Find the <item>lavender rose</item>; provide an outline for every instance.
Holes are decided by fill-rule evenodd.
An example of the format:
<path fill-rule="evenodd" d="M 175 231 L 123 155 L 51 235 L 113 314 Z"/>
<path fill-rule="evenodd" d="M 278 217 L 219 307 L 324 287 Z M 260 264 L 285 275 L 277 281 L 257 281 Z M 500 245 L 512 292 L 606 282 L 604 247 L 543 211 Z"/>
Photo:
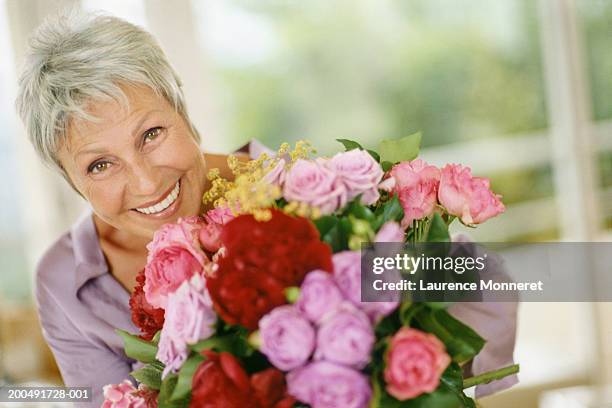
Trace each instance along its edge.
<path fill-rule="evenodd" d="M 324 214 L 330 214 L 345 205 L 347 200 L 347 193 L 346 188 L 337 175 L 323 165 L 324 160 L 313 161 L 301 159 L 294 163 L 290 170 L 286 174 L 283 195 L 286 200 L 291 201 L 303 202 L 317 208 Z"/>
<path fill-rule="evenodd" d="M 380 196 L 378 189 L 378 185 L 382 178 L 384 173 L 381 167 L 366 150 L 355 149 L 345 152 L 339 153 L 326 162 L 326 166 L 338 176 L 346 187 L 348 192 L 348 201 L 362 193 L 361 201 L 363 204 L 370 205 L 376 202 Z"/>
<path fill-rule="evenodd" d="M 317 344 L 314 359 L 319 360 L 325 360 L 360 369 L 364 367 L 370 361 L 370 354 L 375 341 L 373 329 L 368 317 L 349 302 L 345 302 L 335 310 L 326 316 L 321 323 L 317 335 Z"/>
<path fill-rule="evenodd" d="M 288 393 L 300 401 L 308 404 L 313 408 L 367 408 L 372 393 L 369 381 L 367 376 L 356 370 L 325 361 L 318 361 L 290 372 L 287 376 Z"/>
<path fill-rule="evenodd" d="M 394 311 L 399 304 L 399 296 L 394 296 L 393 300 L 381 302 L 361 302 L 361 256 L 359 251 L 343 251 L 333 255 L 332 259 L 334 267 L 334 278 L 343 295 L 361 310 L 365 312 L 368 316 L 374 322 Z"/>
<path fill-rule="evenodd" d="M 185 343 L 176 342 L 166 333 L 165 335 L 162 329 L 162 332 L 158 346 L 158 351 L 155 358 L 166 365 L 162 373 L 162 378 L 165 378 L 167 374 L 171 372 L 176 373 L 188 357 L 188 350 Z"/>
<path fill-rule="evenodd" d="M 334 281 L 333 276 L 325 271 L 315 270 L 308 273 L 303 282 L 300 288 L 300 295 L 295 305 L 312 323 L 318 323 L 324 315 L 332 310 L 341 303 L 344 299 L 342 294 Z"/>
<path fill-rule="evenodd" d="M 176 292 L 170 295 L 165 313 L 165 320 L 162 333 L 172 338 L 176 343 L 183 344 L 194 344 L 201 340 L 209 337 L 215 332 L 214 327 L 217 317 L 214 311 L 212 301 L 205 285 L 205 279 L 199 275 L 194 275 L 190 281 L 185 281 Z"/>
<path fill-rule="evenodd" d="M 262 179 L 270 184 L 277 185 L 282 187 L 284 183 L 286 163 L 285 159 L 280 158 L 273 167 L 267 169 L 267 172 Z"/>
<path fill-rule="evenodd" d="M 270 362 L 276 367 L 281 370 L 288 371 L 303 365 L 308 359 L 312 353 L 315 343 L 315 332 L 309 321 L 299 313 L 295 307 L 291 305 L 284 305 L 276 308 L 259 320 L 259 329 L 261 341 L 260 351 L 267 356 Z"/>

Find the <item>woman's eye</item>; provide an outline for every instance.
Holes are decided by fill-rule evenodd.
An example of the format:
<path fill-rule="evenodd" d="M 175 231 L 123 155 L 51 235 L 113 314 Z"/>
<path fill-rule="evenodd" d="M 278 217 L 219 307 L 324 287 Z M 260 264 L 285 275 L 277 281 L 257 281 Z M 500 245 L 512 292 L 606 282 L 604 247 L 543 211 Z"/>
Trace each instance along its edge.
<path fill-rule="evenodd" d="M 157 128 L 152 128 L 148 130 L 144 133 L 143 138 L 144 143 L 147 143 L 154 140 L 154 139 L 158 137 L 161 132 L 162 128 L 160 127 L 155 127 Z"/>
<path fill-rule="evenodd" d="M 110 165 L 110 163 L 105 161 L 99 161 L 101 162 L 96 162 L 89 166 L 88 171 L 88 173 L 97 174 L 98 174 L 106 170 L 107 170 Z"/>

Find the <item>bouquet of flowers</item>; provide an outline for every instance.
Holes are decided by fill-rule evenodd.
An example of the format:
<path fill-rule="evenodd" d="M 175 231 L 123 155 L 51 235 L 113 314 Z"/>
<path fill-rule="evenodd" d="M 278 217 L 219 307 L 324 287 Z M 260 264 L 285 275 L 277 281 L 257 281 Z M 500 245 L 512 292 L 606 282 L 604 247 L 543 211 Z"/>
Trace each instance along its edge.
<path fill-rule="evenodd" d="M 213 169 L 209 174 L 210 188 L 203 199 L 215 206 L 201 217 L 188 218 L 162 227 L 148 246 L 148 261 L 130 300 L 133 322 L 143 331 L 138 335 L 120 331 L 127 355 L 141 362 L 143 366 L 130 374 L 141 384 L 136 388 L 129 382 L 104 387 L 105 407 L 311 407 L 315 408 L 410 407 L 475 407 L 474 401 L 463 393 L 465 388 L 517 372 L 517 365 L 476 377 L 463 378 L 462 365 L 475 357 L 486 343 L 476 332 L 450 315 L 443 304 L 394 299 L 377 302 L 362 302 L 360 248 L 363 242 L 449 242 L 448 226 L 455 220 L 472 227 L 504 211 L 500 196 L 491 192 L 488 179 L 473 176 L 469 168 L 453 163 L 440 169 L 417 158 L 420 134 L 397 140 L 381 142 L 377 152 L 364 149 L 355 141 L 339 140 L 347 150 L 330 158 L 318 157 L 308 143 L 283 144 L 275 156 L 264 155 L 245 163 L 231 156 L 228 162 L 236 178 L 226 181 Z"/>

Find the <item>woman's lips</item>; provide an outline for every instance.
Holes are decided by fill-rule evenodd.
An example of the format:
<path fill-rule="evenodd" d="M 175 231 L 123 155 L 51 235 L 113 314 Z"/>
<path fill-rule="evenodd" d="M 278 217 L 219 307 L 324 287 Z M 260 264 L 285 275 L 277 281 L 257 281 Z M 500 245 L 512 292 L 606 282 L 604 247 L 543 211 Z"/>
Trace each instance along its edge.
<path fill-rule="evenodd" d="M 157 203 L 148 207 L 132 209 L 137 213 L 148 218 L 163 218 L 171 216 L 177 211 L 182 195 L 181 180 L 179 180 L 168 194 L 161 200 Z"/>

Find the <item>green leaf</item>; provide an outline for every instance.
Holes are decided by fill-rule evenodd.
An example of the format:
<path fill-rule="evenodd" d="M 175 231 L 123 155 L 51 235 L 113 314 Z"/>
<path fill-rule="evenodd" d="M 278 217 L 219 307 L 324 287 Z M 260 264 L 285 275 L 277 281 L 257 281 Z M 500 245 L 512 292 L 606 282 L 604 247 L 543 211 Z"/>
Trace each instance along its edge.
<path fill-rule="evenodd" d="M 473 407 L 464 403 L 464 397 L 461 392 L 460 394 L 443 382 L 438 387 L 434 392 L 423 394 L 416 398 L 404 401 L 397 400 L 386 392 L 380 371 L 377 370 L 372 377 L 372 382 L 373 390 L 372 397 L 369 408 L 450 408 Z"/>
<path fill-rule="evenodd" d="M 341 143 L 342 143 L 345 148 L 345 151 L 351 151 L 349 150 L 359 149 L 363 150 L 362 146 L 357 142 L 347 139 L 337 139 L 335 140 Z"/>
<path fill-rule="evenodd" d="M 437 309 L 423 308 L 414 316 L 420 328 L 435 335 L 444 343 L 449 354 L 455 362 L 460 363 L 467 361 L 471 359 L 478 354 L 485 344 L 485 340 L 472 329 L 450 315 L 446 309 Z"/>
<path fill-rule="evenodd" d="M 474 401 L 470 398 L 464 393 L 463 380 L 463 373 L 461 367 L 457 363 L 453 362 L 447 367 L 440 379 L 441 385 L 445 385 L 448 389 L 452 391 L 462 403 L 462 407 L 476 408 Z"/>
<path fill-rule="evenodd" d="M 249 356 L 254 350 L 248 343 L 245 337 L 236 333 L 231 333 L 223 336 L 215 336 L 201 341 L 190 347 L 199 354 L 202 351 L 211 349 L 218 352 L 226 351 L 238 357 L 242 357 Z"/>
<path fill-rule="evenodd" d="M 401 221 L 404 215 L 404 212 L 399 201 L 398 197 L 395 195 L 375 211 L 376 218 L 373 224 L 373 229 L 377 231 L 382 225 L 388 221 Z"/>
<path fill-rule="evenodd" d="M 189 394 L 188 397 L 181 400 L 173 401 L 171 397 L 178 381 L 178 377 L 176 374 L 170 373 L 165 378 L 162 382 L 159 393 L 158 398 L 158 408 L 188 408 L 191 396 Z"/>
<path fill-rule="evenodd" d="M 448 227 L 442 218 L 439 213 L 435 213 L 430 223 L 430 224 L 426 239 L 426 242 L 450 242 L 450 237 Z"/>
<path fill-rule="evenodd" d="M 376 152 L 372 150 L 368 149 L 365 150 L 373 157 L 376 162 L 380 163 L 380 155 Z"/>
<path fill-rule="evenodd" d="M 331 246 L 334 253 L 348 249 L 348 242 L 352 229 L 350 220 L 347 218 L 340 218 L 332 216 L 327 217 L 322 217 L 315 221 L 315 224 L 320 232 L 321 240 L 327 243 Z"/>
<path fill-rule="evenodd" d="M 424 302 L 424 304 L 433 309 L 445 309 L 449 307 L 449 306 L 453 304 L 453 302 Z"/>
<path fill-rule="evenodd" d="M 177 383 L 171 395 L 170 400 L 175 401 L 180 400 L 188 396 L 192 389 L 192 381 L 194 373 L 202 362 L 206 360 L 206 358 L 200 354 L 194 354 L 185 361 L 179 372 Z"/>
<path fill-rule="evenodd" d="M 338 222 L 338 218 L 330 215 L 326 215 L 319 218 L 313 221 L 319 232 L 321 239 L 327 234 L 328 234 L 331 229 L 335 227 Z"/>
<path fill-rule="evenodd" d="M 397 163 L 403 161 L 409 161 L 414 159 L 418 156 L 421 139 L 421 134 L 420 132 L 399 139 L 391 140 L 384 140 L 380 142 L 378 150 L 380 158 L 383 162 L 388 161 L 386 162 Z"/>
<path fill-rule="evenodd" d="M 398 312 L 396 311 L 383 318 L 375 327 L 375 331 L 377 338 L 380 338 L 390 336 L 394 334 L 398 331 L 401 326 L 401 322 L 398 317 Z"/>
<path fill-rule="evenodd" d="M 347 215 L 352 215 L 357 218 L 367 221 L 371 223 L 375 220 L 375 214 L 366 206 L 360 203 L 361 194 L 357 197 L 351 201 L 343 213 Z"/>
<path fill-rule="evenodd" d="M 151 363 L 156 361 L 157 346 L 125 331 L 116 328 L 115 332 L 121 336 L 124 342 L 124 349 L 127 356 L 142 362 L 145 363 Z"/>
<path fill-rule="evenodd" d="M 400 307 L 399 316 L 401 322 L 403 326 L 410 327 L 413 319 L 415 316 L 424 306 L 423 304 L 419 303 L 403 302 Z"/>
<path fill-rule="evenodd" d="M 137 370 L 132 371 L 130 374 L 133 377 L 138 381 L 146 385 L 150 388 L 157 390 L 159 390 L 161 386 L 161 381 L 162 369 L 161 369 L 155 365 L 149 364 Z"/>
<path fill-rule="evenodd" d="M 393 166 L 393 163 L 389 161 L 382 161 L 381 164 L 381 166 L 384 172 L 386 172 L 390 170 Z"/>

